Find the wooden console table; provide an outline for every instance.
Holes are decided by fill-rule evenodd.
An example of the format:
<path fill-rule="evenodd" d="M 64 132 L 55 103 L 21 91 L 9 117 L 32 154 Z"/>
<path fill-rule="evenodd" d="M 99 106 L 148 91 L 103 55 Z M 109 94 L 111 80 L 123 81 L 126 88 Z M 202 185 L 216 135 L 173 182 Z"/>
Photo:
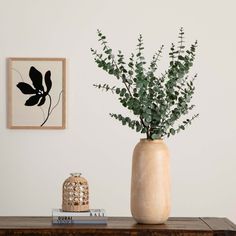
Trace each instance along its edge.
<path fill-rule="evenodd" d="M 31 236 L 91 236 L 95 235 L 102 236 L 106 235 L 115 236 L 121 235 L 128 236 L 236 236 L 236 225 L 234 224 L 226 218 L 170 218 L 164 225 L 137 225 L 131 217 L 109 217 L 107 225 L 52 225 L 51 221 L 51 217 L 0 217 L 0 236 L 22 236 L 24 235 Z"/>

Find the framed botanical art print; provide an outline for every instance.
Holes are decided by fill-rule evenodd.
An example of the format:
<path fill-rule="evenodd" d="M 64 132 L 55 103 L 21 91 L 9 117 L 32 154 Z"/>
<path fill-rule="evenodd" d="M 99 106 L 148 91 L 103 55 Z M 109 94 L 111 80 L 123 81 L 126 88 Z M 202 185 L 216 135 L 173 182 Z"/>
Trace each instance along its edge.
<path fill-rule="evenodd" d="M 66 116 L 65 106 L 66 94 L 66 58 L 9 58 L 8 61 L 8 127 L 14 129 L 64 129 Z"/>

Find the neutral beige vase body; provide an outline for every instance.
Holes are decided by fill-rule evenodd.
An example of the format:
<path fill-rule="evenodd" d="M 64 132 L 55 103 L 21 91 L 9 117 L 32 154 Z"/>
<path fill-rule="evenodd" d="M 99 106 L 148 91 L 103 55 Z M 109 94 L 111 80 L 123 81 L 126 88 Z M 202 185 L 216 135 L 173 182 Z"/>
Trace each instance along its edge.
<path fill-rule="evenodd" d="M 141 139 L 139 143 L 135 147 L 133 154 L 132 167 L 131 190 L 131 211 L 132 215 L 137 222 L 145 224 L 162 224 L 169 218 L 171 204 L 170 201 L 170 184 L 169 161 L 169 152 L 167 147 L 163 140 L 153 140 Z"/>

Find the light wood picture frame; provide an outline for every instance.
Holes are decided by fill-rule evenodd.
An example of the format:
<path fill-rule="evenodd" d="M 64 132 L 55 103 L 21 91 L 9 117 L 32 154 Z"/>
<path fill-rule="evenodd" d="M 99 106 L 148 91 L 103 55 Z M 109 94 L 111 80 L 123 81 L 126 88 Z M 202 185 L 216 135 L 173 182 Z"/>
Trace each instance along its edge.
<path fill-rule="evenodd" d="M 65 129 L 66 125 L 66 58 L 22 58 L 16 57 L 14 58 L 8 58 L 8 113 L 7 126 L 11 129 Z"/>

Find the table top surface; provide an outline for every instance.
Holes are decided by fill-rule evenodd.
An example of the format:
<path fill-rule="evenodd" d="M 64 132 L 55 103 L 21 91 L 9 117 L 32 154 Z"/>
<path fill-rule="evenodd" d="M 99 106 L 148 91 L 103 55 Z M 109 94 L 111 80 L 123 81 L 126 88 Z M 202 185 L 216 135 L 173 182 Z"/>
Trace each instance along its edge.
<path fill-rule="evenodd" d="M 44 230 L 50 229 L 54 230 L 61 229 L 90 229 L 99 229 L 108 230 L 112 229 L 123 230 L 146 230 L 175 231 L 202 231 L 206 232 L 219 231 L 229 231 L 236 232 L 236 225 L 226 218 L 211 218 L 213 217 L 205 218 L 198 217 L 193 218 L 185 217 L 171 217 L 165 224 L 155 225 L 151 225 L 137 224 L 132 217 L 108 217 L 108 221 L 107 225 L 58 225 L 52 224 L 52 217 L 21 217 L 17 216 L 13 217 L 4 216 L 0 216 L 0 230 L 15 229 L 20 229 L 24 230 L 31 229 L 37 229 L 35 230 L 46 229 Z"/>

